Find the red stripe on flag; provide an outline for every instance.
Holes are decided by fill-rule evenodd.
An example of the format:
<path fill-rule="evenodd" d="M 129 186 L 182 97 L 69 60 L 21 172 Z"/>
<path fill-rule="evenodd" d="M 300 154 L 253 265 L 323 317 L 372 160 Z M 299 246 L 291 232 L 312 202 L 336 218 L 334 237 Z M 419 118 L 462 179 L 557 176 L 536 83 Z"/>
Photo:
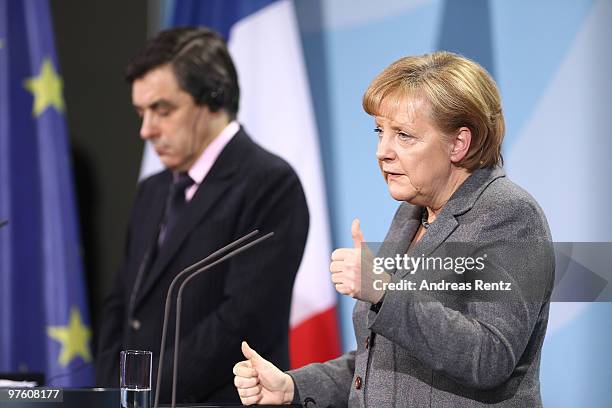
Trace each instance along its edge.
<path fill-rule="evenodd" d="M 323 362 L 338 357 L 341 353 L 336 312 L 336 308 L 333 307 L 325 311 L 311 317 L 295 327 L 291 328 L 289 335 L 290 349 L 290 360 L 292 369 L 298 368 L 313 362 Z"/>

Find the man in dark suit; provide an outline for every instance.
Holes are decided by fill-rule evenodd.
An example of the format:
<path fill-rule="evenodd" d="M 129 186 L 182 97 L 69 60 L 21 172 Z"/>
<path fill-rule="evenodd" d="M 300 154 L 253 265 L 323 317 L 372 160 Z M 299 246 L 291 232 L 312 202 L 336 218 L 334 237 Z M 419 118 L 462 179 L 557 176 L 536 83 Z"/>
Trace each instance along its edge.
<path fill-rule="evenodd" d="M 232 366 L 241 359 L 240 341 L 247 338 L 280 367 L 288 368 L 288 326 L 292 288 L 306 242 L 309 218 L 305 197 L 297 175 L 287 163 L 255 144 L 235 119 L 238 110 L 239 92 L 237 75 L 223 39 L 210 29 L 180 28 L 159 33 L 127 67 L 127 80 L 132 86 L 132 102 L 142 119 L 141 138 L 150 141 L 167 169 L 143 181 L 139 186 L 129 227 L 125 258 L 117 274 L 115 285 L 105 304 L 97 357 L 96 373 L 98 385 L 117 387 L 119 376 L 119 351 L 125 349 L 153 350 L 153 385 L 158 364 L 165 295 L 172 280 L 180 271 L 221 247 L 254 229 L 276 233 L 271 239 L 206 272 L 192 281 L 183 296 L 177 402 L 223 402 L 240 401 L 233 384 Z M 171 318 L 165 350 L 163 378 L 160 388 L 160 402 L 169 402 L 174 324 Z"/>

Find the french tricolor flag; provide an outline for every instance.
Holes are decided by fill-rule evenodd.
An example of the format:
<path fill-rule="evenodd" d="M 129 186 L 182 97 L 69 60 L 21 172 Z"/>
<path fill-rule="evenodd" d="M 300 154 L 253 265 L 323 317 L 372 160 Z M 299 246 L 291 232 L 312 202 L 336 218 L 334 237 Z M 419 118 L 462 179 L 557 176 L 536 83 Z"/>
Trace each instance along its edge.
<path fill-rule="evenodd" d="M 310 229 L 304 255 L 294 286 L 291 315 L 290 350 L 292 368 L 337 357 L 341 353 L 336 314 L 336 296 L 330 281 L 328 267 L 331 245 L 324 181 L 318 138 L 306 71 L 293 3 L 289 0 L 175 0 L 172 25 L 201 25 L 210 27 L 221 33 L 228 41 L 229 48 L 238 72 L 241 95 L 238 119 L 259 144 L 288 161 L 296 171 L 304 188 L 310 212 Z M 151 148 L 146 149 L 141 173 L 143 177 L 158 171 L 163 167 Z"/>

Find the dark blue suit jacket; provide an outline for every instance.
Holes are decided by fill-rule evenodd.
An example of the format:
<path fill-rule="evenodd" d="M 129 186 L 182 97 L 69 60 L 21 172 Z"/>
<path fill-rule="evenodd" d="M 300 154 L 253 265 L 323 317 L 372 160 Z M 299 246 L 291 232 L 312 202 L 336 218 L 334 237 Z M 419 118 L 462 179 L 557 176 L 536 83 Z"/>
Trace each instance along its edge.
<path fill-rule="evenodd" d="M 267 241 L 214 268 L 193 280 L 183 297 L 177 402 L 240 401 L 233 383 L 232 366 L 242 359 L 240 341 L 246 340 L 281 369 L 289 369 L 288 342 L 289 316 L 293 283 L 302 257 L 308 230 L 309 216 L 305 198 L 299 179 L 291 167 L 283 160 L 260 147 L 241 129 L 224 149 L 157 254 L 154 249 L 172 174 L 164 171 L 142 182 L 139 187 L 129 228 L 125 259 L 117 275 L 115 285 L 105 304 L 98 349 L 96 373 L 98 386 L 118 386 L 119 372 L 119 352 L 123 349 L 141 349 L 154 351 L 153 382 L 154 387 L 159 353 L 165 295 L 172 279 L 182 270 L 235 239 L 255 229 L 265 233 L 272 231 L 276 234 Z M 174 340 L 174 321 L 172 317 L 168 330 L 160 402 L 169 402 L 171 387 L 172 347 Z M 138 268 L 146 268 L 141 284 L 134 290 Z"/>

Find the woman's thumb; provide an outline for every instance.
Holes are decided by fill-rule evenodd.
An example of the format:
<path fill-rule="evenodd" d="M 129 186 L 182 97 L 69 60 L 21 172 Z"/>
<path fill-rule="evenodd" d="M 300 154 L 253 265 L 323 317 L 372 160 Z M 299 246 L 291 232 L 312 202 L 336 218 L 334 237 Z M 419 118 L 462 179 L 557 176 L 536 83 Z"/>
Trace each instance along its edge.
<path fill-rule="evenodd" d="M 246 358 L 250 361 L 253 367 L 254 369 L 256 365 L 256 364 L 262 360 L 262 358 L 255 350 L 250 347 L 246 341 L 243 341 L 241 345 L 241 349 L 244 356 Z"/>

